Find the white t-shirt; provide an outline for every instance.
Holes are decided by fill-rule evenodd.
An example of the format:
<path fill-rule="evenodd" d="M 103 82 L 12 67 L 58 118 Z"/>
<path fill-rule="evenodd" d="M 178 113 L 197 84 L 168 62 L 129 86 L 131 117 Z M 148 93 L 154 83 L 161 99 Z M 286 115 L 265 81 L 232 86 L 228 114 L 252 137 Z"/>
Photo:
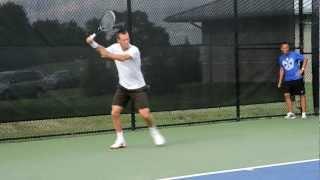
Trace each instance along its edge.
<path fill-rule="evenodd" d="M 141 71 L 141 62 L 140 53 L 139 49 L 135 46 L 133 45 L 129 45 L 129 49 L 125 51 L 123 51 L 119 43 L 116 43 L 106 48 L 107 51 L 111 53 L 118 54 L 128 53 L 128 54 L 133 58 L 125 61 L 115 61 L 116 66 L 117 68 L 119 79 L 119 84 L 125 88 L 131 90 L 138 89 L 145 86 L 146 84 L 143 75 Z"/>

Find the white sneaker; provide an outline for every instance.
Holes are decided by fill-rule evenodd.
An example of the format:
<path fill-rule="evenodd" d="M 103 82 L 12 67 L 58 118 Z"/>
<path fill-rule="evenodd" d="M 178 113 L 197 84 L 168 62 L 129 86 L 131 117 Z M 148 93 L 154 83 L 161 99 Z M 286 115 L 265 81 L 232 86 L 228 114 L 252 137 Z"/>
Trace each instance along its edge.
<path fill-rule="evenodd" d="M 287 119 L 295 119 L 296 117 L 294 113 L 290 112 L 288 113 L 287 114 L 284 118 Z"/>
<path fill-rule="evenodd" d="M 151 136 L 153 139 L 155 145 L 160 146 L 165 145 L 166 141 L 165 139 L 158 130 L 158 129 L 154 127 L 150 127 L 152 128 L 149 128 Z"/>
<path fill-rule="evenodd" d="M 117 138 L 114 144 L 110 146 L 110 149 L 118 149 L 127 147 L 125 140 L 120 138 Z"/>
<path fill-rule="evenodd" d="M 307 119 L 307 117 L 306 113 L 302 113 L 302 119 Z"/>

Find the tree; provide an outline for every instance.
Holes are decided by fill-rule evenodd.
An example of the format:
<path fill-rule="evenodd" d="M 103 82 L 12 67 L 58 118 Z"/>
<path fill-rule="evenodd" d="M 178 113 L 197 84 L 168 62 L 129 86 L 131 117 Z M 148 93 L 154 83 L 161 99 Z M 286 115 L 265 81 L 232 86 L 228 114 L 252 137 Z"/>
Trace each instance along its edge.
<path fill-rule="evenodd" d="M 84 40 L 85 34 L 84 29 L 79 26 L 75 21 L 72 21 L 61 23 L 57 20 L 39 20 L 31 24 L 23 7 L 12 2 L 7 2 L 0 5 L 0 45 L 9 47 L 11 48 L 2 49 L 2 63 L 1 70 L 9 70 L 29 67 L 48 63 L 52 63 L 53 60 L 62 62 L 63 61 L 70 61 L 74 60 L 75 55 L 71 55 L 66 53 L 61 53 L 55 56 L 56 59 L 51 58 L 52 54 L 51 52 L 57 52 L 52 49 L 46 48 L 49 46 L 84 46 Z M 41 46 L 44 48 L 36 48 L 32 46 Z M 77 52 L 79 57 L 81 52 Z"/>
<path fill-rule="evenodd" d="M 139 47 L 145 51 L 143 52 L 147 55 L 151 55 L 147 52 L 150 47 L 159 46 L 170 46 L 170 41 L 169 35 L 164 28 L 160 26 L 156 26 L 154 23 L 149 21 L 148 16 L 145 12 L 140 11 L 136 11 L 132 13 L 133 29 L 132 33 L 133 35 L 133 40 L 135 44 Z"/>
<path fill-rule="evenodd" d="M 0 4 L 0 45 L 4 46 L 23 45 L 27 45 L 30 40 L 30 39 L 32 33 L 32 29 L 29 22 L 25 11 L 23 7 L 12 2 L 6 2 L 8 3 Z"/>
<path fill-rule="evenodd" d="M 84 40 L 85 34 L 84 30 L 80 27 L 78 25 L 75 21 L 65 22 L 66 23 L 61 23 L 57 20 L 40 20 L 35 22 L 32 25 L 32 26 L 36 33 L 37 31 L 37 35 L 41 36 L 42 42 L 44 45 L 49 46 L 66 46 L 70 45 L 77 46 L 83 46 L 84 44 Z"/>

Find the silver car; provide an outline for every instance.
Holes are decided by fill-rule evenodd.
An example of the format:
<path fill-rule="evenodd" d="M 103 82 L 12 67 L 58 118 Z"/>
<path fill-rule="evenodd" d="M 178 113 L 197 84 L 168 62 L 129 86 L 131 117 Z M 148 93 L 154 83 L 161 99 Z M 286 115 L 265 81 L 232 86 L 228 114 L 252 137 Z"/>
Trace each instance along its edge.
<path fill-rule="evenodd" d="M 38 71 L 28 71 L 24 70 L 26 71 L 12 71 L 0 72 L 0 98 L 3 99 L 9 99 L 30 98 L 35 98 L 39 97 L 43 94 L 44 94 L 46 90 L 44 81 L 44 77 L 42 73 Z"/>

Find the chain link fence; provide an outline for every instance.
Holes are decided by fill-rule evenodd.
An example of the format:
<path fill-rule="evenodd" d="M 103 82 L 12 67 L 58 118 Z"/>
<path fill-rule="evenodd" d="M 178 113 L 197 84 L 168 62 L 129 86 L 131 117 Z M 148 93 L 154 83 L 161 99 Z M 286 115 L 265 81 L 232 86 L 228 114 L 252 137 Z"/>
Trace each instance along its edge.
<path fill-rule="evenodd" d="M 0 140 L 112 131 L 113 127 L 110 115 L 112 98 L 117 82 L 117 72 L 113 63 L 101 60 L 92 49 L 85 45 L 84 38 L 98 27 L 99 19 L 107 8 L 116 11 L 117 21 L 126 23 L 132 37 L 132 43 L 140 48 L 142 59 L 142 69 L 147 82 L 151 87 L 149 92 L 152 111 L 157 123 L 162 126 L 211 122 L 225 120 L 237 120 L 245 118 L 283 115 L 285 111 L 280 91 L 276 87 L 278 67 L 275 60 L 279 54 L 278 43 L 286 41 L 301 50 L 299 3 L 293 0 L 198 0 L 121 0 L 117 1 L 105 0 L 56 0 L 32 0 L 28 1 L 18 0 L 4 1 L 0 2 L 0 52 L 1 56 L 0 75 Z M 307 0 L 303 2 L 304 52 L 311 54 L 311 1 Z M 124 129 L 145 127 L 139 117 L 135 118 L 129 105 L 122 118 Z M 312 71 L 305 76 L 310 108 L 312 107 Z M 106 34 L 101 33 L 96 40 L 107 47 L 114 42 L 106 40 Z"/>

